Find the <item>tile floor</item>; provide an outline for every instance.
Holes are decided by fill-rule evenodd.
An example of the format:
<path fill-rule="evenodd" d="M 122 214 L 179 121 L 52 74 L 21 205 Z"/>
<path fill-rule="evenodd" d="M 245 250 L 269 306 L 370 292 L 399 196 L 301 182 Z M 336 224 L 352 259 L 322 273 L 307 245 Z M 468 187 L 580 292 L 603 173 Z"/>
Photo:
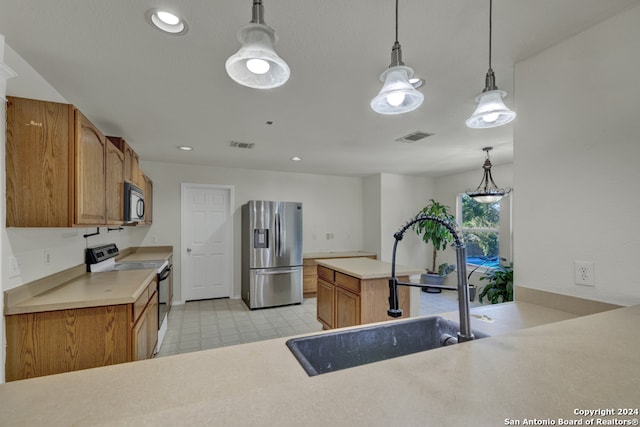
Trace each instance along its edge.
<path fill-rule="evenodd" d="M 169 315 L 167 332 L 162 346 L 156 357 L 209 349 L 262 340 L 308 333 L 323 330 L 316 318 L 316 298 L 306 298 L 301 305 L 297 305 L 256 310 L 249 310 L 241 299 L 224 299 L 193 301 L 173 306 Z M 426 315 L 458 310 L 457 293 L 450 291 L 443 291 L 439 295 L 421 292 L 420 315 Z M 477 301 L 470 306 L 479 305 Z"/>

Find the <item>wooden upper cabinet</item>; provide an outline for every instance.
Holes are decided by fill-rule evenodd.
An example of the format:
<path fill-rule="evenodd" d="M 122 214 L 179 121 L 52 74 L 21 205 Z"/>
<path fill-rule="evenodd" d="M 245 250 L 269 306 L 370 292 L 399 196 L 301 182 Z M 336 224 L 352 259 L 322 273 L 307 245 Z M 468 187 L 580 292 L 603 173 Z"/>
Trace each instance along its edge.
<path fill-rule="evenodd" d="M 122 224 L 124 217 L 123 207 L 124 203 L 124 153 L 115 145 L 110 140 L 106 140 L 106 218 L 108 224 Z"/>
<path fill-rule="evenodd" d="M 6 116 L 7 123 L 6 134 L 6 223 L 7 227 L 67 227 L 73 223 L 74 201 L 72 189 L 74 180 L 74 111 L 73 106 L 66 104 L 38 101 L 20 98 L 8 97 Z"/>
<path fill-rule="evenodd" d="M 108 136 L 106 138 L 115 144 L 124 154 L 124 180 L 135 185 L 144 191 L 145 189 L 145 178 L 139 166 L 139 156 L 126 141 L 126 140 L 120 137 Z"/>
<path fill-rule="evenodd" d="M 71 105 L 23 98 L 8 97 L 6 116 L 7 123 L 6 136 L 6 227 L 58 227 L 115 225 L 123 224 L 124 180 L 128 180 L 144 190 L 151 187 L 145 180 L 139 167 L 138 157 L 122 138 L 107 138 L 79 111 Z"/>
<path fill-rule="evenodd" d="M 76 177 L 75 181 L 76 203 L 76 225 L 95 225 L 106 224 L 106 185 L 105 172 L 106 138 L 80 111 L 76 110 L 76 142 L 75 146 L 76 152 Z"/>

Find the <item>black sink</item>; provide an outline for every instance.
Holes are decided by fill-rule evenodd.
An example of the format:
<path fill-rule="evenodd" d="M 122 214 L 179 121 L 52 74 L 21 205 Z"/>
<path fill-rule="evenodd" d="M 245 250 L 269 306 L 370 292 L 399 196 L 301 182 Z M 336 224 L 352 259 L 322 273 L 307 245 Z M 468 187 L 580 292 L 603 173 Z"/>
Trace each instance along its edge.
<path fill-rule="evenodd" d="M 313 376 L 393 358 L 436 348 L 442 347 L 441 338 L 443 334 L 448 334 L 456 338 L 459 331 L 458 323 L 436 316 L 390 322 L 378 325 L 347 330 L 343 330 L 305 337 L 291 339 L 285 342 L 309 376 Z M 488 337 L 484 333 L 473 331 L 476 338 Z"/>

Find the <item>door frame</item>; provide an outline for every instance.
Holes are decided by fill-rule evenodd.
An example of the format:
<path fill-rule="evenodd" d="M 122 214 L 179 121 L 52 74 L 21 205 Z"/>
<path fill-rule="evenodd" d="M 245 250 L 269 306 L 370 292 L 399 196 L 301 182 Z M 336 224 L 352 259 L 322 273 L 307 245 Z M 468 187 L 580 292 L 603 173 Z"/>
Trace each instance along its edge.
<path fill-rule="evenodd" d="M 185 226 L 185 193 L 187 188 L 192 188 L 226 190 L 229 196 L 227 208 L 227 212 L 230 223 L 229 238 L 228 246 L 231 264 L 230 266 L 228 292 L 229 298 L 234 298 L 234 290 L 235 286 L 234 273 L 235 268 L 234 261 L 234 220 L 233 215 L 235 207 L 234 195 L 235 187 L 231 185 L 199 184 L 197 183 L 186 183 L 182 182 L 180 196 L 181 204 L 180 208 L 181 214 L 180 223 L 181 227 L 180 232 L 180 240 L 181 244 L 180 251 L 181 266 L 180 303 L 184 305 L 186 301 L 184 292 L 185 284 L 186 259 Z"/>

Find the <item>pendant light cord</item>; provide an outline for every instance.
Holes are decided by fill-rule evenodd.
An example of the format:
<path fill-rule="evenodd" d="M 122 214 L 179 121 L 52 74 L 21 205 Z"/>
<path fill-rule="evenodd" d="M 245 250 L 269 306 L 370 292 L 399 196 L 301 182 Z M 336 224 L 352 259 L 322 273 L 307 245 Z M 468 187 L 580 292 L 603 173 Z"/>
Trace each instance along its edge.
<path fill-rule="evenodd" d="M 398 43 L 398 6 L 399 0 L 396 0 L 395 20 L 395 42 Z"/>
<path fill-rule="evenodd" d="M 489 68 L 491 71 L 492 67 L 492 0 L 490 0 L 490 7 L 489 28 Z"/>

